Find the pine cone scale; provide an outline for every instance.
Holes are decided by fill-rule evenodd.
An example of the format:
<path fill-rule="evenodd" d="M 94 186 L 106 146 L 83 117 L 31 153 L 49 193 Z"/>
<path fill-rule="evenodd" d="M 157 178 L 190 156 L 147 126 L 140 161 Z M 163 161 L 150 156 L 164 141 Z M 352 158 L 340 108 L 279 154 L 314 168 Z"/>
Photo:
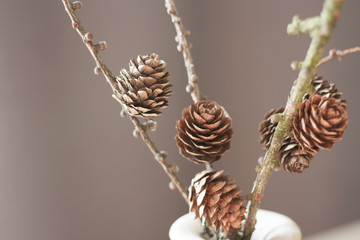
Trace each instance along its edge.
<path fill-rule="evenodd" d="M 218 191 L 223 188 L 226 184 L 226 182 L 222 181 L 213 181 L 215 182 L 210 182 L 208 188 L 207 187 L 207 192 L 208 194 L 212 194 L 217 191 Z"/>
<path fill-rule="evenodd" d="M 200 125 L 206 124 L 206 120 L 205 120 L 196 112 L 194 112 L 193 115 L 196 123 Z"/>
<path fill-rule="evenodd" d="M 206 149 L 202 149 L 202 152 L 207 154 L 210 155 L 216 154 L 220 154 L 223 149 L 223 147 L 221 146 L 213 146 L 212 148 Z"/>
<path fill-rule="evenodd" d="M 221 121 L 216 121 L 218 122 L 204 124 L 203 126 L 210 131 L 216 130 L 213 132 L 218 133 L 217 130 L 216 132 L 217 127 L 218 129 L 221 123 Z M 229 122 L 227 125 L 222 128 L 227 128 L 230 124 Z"/>
<path fill-rule="evenodd" d="M 191 147 L 185 146 L 185 150 L 187 154 L 187 156 L 190 156 L 199 157 L 203 156 L 203 153 Z"/>
<path fill-rule="evenodd" d="M 205 124 L 213 121 L 215 117 L 215 115 L 206 113 L 204 112 L 205 113 L 201 113 L 200 115 L 206 122 Z"/>
<path fill-rule="evenodd" d="M 194 132 L 190 131 L 186 129 L 185 132 L 185 133 L 190 139 L 201 143 L 205 143 L 207 141 L 204 139 L 200 136 L 194 135 Z"/>
<path fill-rule="evenodd" d="M 201 150 L 207 150 L 213 148 L 213 146 L 199 143 L 194 141 L 191 141 L 192 145 L 191 147 L 195 147 Z"/>
<path fill-rule="evenodd" d="M 226 119 L 225 121 L 218 123 L 220 124 L 216 123 L 217 126 L 218 124 L 218 127 L 212 131 L 215 134 L 220 134 L 226 130 L 230 128 L 229 127 L 233 124 L 232 123 L 231 119 Z M 205 124 L 204 126 L 206 126 Z"/>
<path fill-rule="evenodd" d="M 193 128 L 194 129 L 190 129 L 197 133 L 203 134 L 207 134 L 211 133 L 211 130 L 206 128 L 202 128 L 193 123 L 194 124 L 191 124 Z M 188 120 L 186 119 L 185 119 L 186 121 Z"/>
<path fill-rule="evenodd" d="M 165 62 L 163 62 L 164 63 L 159 66 L 160 67 L 155 67 L 155 71 L 163 71 L 164 70 L 166 66 Z"/>
<path fill-rule="evenodd" d="M 139 76 L 139 78 L 140 82 L 144 84 L 144 86 L 149 87 L 150 87 L 156 83 L 158 81 L 155 78 L 151 77 L 143 76 Z"/>
<path fill-rule="evenodd" d="M 211 176 L 213 176 L 208 174 L 212 172 L 212 170 L 205 170 L 197 174 L 196 175 L 192 180 L 192 182 L 194 182 L 195 183 L 204 178 L 211 178 Z M 221 173 L 219 174 L 222 174 L 223 170 L 221 171 L 217 171 Z M 201 186 L 204 186 L 205 187 L 203 182 L 202 184 L 201 182 Z"/>
<path fill-rule="evenodd" d="M 140 73 L 143 74 L 150 75 L 150 76 L 155 73 L 157 72 L 151 67 L 144 64 L 146 63 L 142 63 L 145 65 L 139 65 L 138 68 Z"/>

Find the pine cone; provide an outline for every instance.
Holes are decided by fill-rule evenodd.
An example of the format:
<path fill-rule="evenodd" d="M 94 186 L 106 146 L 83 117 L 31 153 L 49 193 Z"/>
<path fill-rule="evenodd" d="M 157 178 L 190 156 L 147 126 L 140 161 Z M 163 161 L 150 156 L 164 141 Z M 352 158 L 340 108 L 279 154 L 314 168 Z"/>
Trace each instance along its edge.
<path fill-rule="evenodd" d="M 220 159 L 223 153 L 230 148 L 230 141 L 232 137 L 233 131 L 231 127 L 231 119 L 223 108 L 214 101 L 204 100 L 189 106 L 183 110 L 182 117 L 177 123 L 176 127 L 178 131 L 176 139 L 180 154 L 189 160 L 199 164 L 200 163 L 210 163 Z"/>
<path fill-rule="evenodd" d="M 311 81 L 311 82 L 315 89 L 317 94 L 321 96 L 325 96 L 329 98 L 333 98 L 339 101 L 340 101 L 340 105 L 344 108 L 348 107 L 347 106 L 347 103 L 345 99 L 341 99 L 343 93 L 341 92 L 339 92 L 334 83 L 330 83 L 326 80 L 323 79 L 323 76 L 319 75 L 315 75 Z"/>
<path fill-rule="evenodd" d="M 161 114 L 159 110 L 168 106 L 168 99 L 171 94 L 170 88 L 173 86 L 168 82 L 169 73 L 164 71 L 166 65 L 163 60 L 159 60 L 159 56 L 155 54 L 141 56 L 140 54 L 135 61 L 133 58 L 130 62 L 130 74 L 124 69 L 120 72 L 120 76 L 117 79 L 116 89 L 119 93 L 118 96 L 125 104 L 124 109 L 128 115 L 132 116 L 148 118 L 155 117 Z"/>
<path fill-rule="evenodd" d="M 342 140 L 343 134 L 348 122 L 346 109 L 341 106 L 340 102 L 333 98 L 324 97 L 317 95 L 313 95 L 300 104 L 298 110 L 295 115 L 293 123 L 293 135 L 304 151 L 314 154 L 319 151 L 319 148 L 326 149 L 331 149 L 336 140 Z"/>
<path fill-rule="evenodd" d="M 281 147 L 279 152 L 278 159 L 279 163 L 282 165 L 283 169 L 289 172 L 301 173 L 304 169 L 308 168 L 313 158 L 313 154 L 307 152 L 301 149 L 299 145 L 296 140 L 292 137 L 289 137 L 284 140 L 282 147 Z"/>
<path fill-rule="evenodd" d="M 299 145 L 293 137 L 287 137 L 284 141 L 279 151 L 278 157 L 278 161 L 283 167 L 283 169 L 289 172 L 294 172 L 301 173 L 304 169 L 308 167 L 313 157 L 313 155 L 302 150 L 301 150 Z M 264 120 L 260 123 L 259 130 L 260 134 L 261 134 L 260 138 L 260 142 L 262 145 L 264 150 L 268 150 L 270 146 L 277 124 L 276 122 L 272 122 L 271 117 L 275 114 L 282 113 L 284 110 L 283 106 L 279 108 L 270 110 L 264 117 Z"/>
<path fill-rule="evenodd" d="M 264 120 L 260 123 L 259 127 L 260 137 L 260 143 L 262 144 L 263 150 L 267 150 L 270 146 L 273 135 L 274 134 L 277 123 L 272 122 L 271 120 L 271 116 L 275 114 L 281 113 L 285 110 L 284 109 L 283 107 L 280 107 L 276 109 L 272 109 L 264 116 Z"/>
<path fill-rule="evenodd" d="M 247 209 L 241 205 L 246 201 L 240 197 L 241 190 L 238 190 L 234 180 L 228 180 L 228 177 L 222 174 L 224 170 L 218 171 L 205 170 L 197 174 L 192 180 L 189 190 L 190 212 L 194 211 L 197 219 L 199 216 L 205 226 L 214 226 L 217 231 L 220 227 L 225 233 L 231 228 L 238 229 L 241 227 L 241 221 L 245 219 L 244 213 Z"/>

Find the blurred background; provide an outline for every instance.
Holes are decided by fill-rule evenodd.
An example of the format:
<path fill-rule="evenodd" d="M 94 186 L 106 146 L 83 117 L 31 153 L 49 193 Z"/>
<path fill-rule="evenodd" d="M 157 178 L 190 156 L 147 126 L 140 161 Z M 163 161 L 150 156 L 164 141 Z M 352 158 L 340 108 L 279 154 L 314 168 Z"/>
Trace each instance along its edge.
<path fill-rule="evenodd" d="M 0 238 L 8 240 L 30 240 L 167 239 L 168 230 L 172 222 L 187 211 L 187 206 L 179 193 L 168 189 L 169 180 L 143 142 L 132 137 L 133 124 L 128 119 L 119 117 L 121 107 L 111 96 L 111 90 L 102 76 L 92 74 L 95 64 L 88 51 L 74 30 L 60 0 L 54 0 L 21 1 L 0 1 L 0 112 Z M 296 13 L 303 18 L 319 14 L 323 0 L 224 1 L 214 0 L 176 0 L 185 28 L 191 30 L 192 54 L 202 93 L 225 107 L 233 119 L 234 136 L 231 150 L 213 166 L 217 169 L 224 169 L 246 193 L 250 192 L 256 174 L 254 170 L 258 157 L 263 154 L 258 139 L 258 125 L 267 111 L 285 104 L 291 86 L 298 73 L 290 69 L 290 62 L 304 59 L 310 40 L 309 36 L 291 37 L 286 34 L 287 25 Z M 349 125 L 343 140 L 334 145 L 333 151 L 321 151 L 302 175 L 282 172 L 272 173 L 261 208 L 277 211 L 291 217 L 301 226 L 304 236 L 349 222 L 360 218 L 359 160 L 360 108 L 355 106 L 360 103 L 360 54 L 345 57 L 342 62 L 331 61 L 317 71 L 336 85 L 348 102 Z M 182 57 L 176 50 L 175 31 L 162 1 L 136 0 L 86 0 L 78 14 L 86 30 L 94 33 L 94 41 L 107 40 L 108 50 L 101 55 L 114 74 L 128 66 L 128 61 L 140 54 L 157 53 L 166 61 L 174 92 L 170 100 L 170 105 L 157 120 L 159 129 L 151 135 L 159 148 L 169 153 L 168 161 L 180 166 L 179 178 L 187 185 L 195 174 L 204 169 L 180 157 L 175 142 L 175 122 L 180 118 L 182 109 L 192 102 L 185 90 L 187 79 Z M 343 49 L 360 45 L 359 15 L 360 1 L 346 1 L 336 29 L 326 51 L 332 48 Z"/>

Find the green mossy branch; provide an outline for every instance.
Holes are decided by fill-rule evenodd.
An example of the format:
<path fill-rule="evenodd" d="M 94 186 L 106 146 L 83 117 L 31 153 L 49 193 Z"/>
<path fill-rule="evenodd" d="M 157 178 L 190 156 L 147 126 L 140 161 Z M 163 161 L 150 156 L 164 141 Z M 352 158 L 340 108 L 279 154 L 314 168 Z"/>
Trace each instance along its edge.
<path fill-rule="evenodd" d="M 283 115 L 283 119 L 280 120 L 274 134 L 269 150 L 266 152 L 263 163 L 257 176 L 251 196 L 248 216 L 245 224 L 244 235 L 244 240 L 250 240 L 252 233 L 255 228 L 256 219 L 255 217 L 265 190 L 271 172 L 276 165 L 277 161 L 276 159 L 283 142 L 285 138 L 291 134 L 292 125 L 292 121 L 299 104 L 302 100 L 305 93 L 312 93 L 314 90 L 310 81 L 315 72 L 318 63 L 330 38 L 332 31 L 335 26 L 338 17 L 343 4 L 343 0 L 325 0 L 323 8 L 319 17 L 315 17 L 302 20 L 297 17 L 293 17 L 293 22 L 288 25 L 288 33 L 292 35 L 296 35 L 308 33 L 312 39 L 305 58 L 298 67 L 301 67 L 298 77 L 295 81 L 291 90 Z"/>
<path fill-rule="evenodd" d="M 287 33 L 290 35 L 296 35 L 309 34 L 314 31 L 314 30 L 319 28 L 320 24 L 320 16 L 315 17 L 306 19 L 305 20 L 301 20 L 299 16 L 295 15 L 292 20 L 292 23 L 289 24 L 287 28 Z"/>

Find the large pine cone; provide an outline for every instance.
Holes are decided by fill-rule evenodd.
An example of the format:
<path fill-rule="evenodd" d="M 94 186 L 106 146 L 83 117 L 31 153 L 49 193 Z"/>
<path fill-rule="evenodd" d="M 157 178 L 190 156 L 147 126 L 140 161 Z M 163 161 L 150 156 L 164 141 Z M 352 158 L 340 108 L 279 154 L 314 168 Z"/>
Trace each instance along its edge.
<path fill-rule="evenodd" d="M 189 106 L 183 110 L 182 117 L 177 123 L 176 127 L 178 131 L 176 139 L 180 154 L 189 160 L 199 164 L 200 163 L 210 163 L 220 159 L 223 153 L 230 148 L 230 141 L 232 137 L 233 131 L 231 127 L 231 119 L 223 108 L 214 101 L 204 100 Z"/>
<path fill-rule="evenodd" d="M 292 137 L 287 137 L 289 138 L 286 138 L 279 152 L 278 159 L 279 163 L 282 165 L 283 169 L 289 172 L 301 173 L 304 169 L 308 168 L 313 158 L 313 154 L 307 152 L 301 149 L 299 145 L 296 140 Z"/>
<path fill-rule="evenodd" d="M 244 213 L 247 209 L 241 205 L 246 201 L 240 197 L 241 190 L 238 190 L 234 180 L 228 180 L 228 176 L 222 175 L 223 170 L 219 171 L 204 170 L 196 175 L 192 180 L 189 190 L 190 212 L 194 211 L 197 219 L 199 216 L 205 226 L 213 226 L 217 230 L 220 228 L 226 233 L 230 228 L 237 229 L 241 228 L 241 221 L 245 219 Z"/>
<path fill-rule="evenodd" d="M 260 137 L 260 143 L 262 144 L 263 150 L 265 150 L 269 149 L 273 135 L 275 131 L 277 124 L 276 122 L 272 122 L 271 120 L 271 116 L 275 114 L 281 113 L 285 110 L 284 109 L 283 107 L 280 107 L 276 109 L 272 109 L 264 116 L 264 120 L 260 123 L 259 127 Z"/>
<path fill-rule="evenodd" d="M 300 104 L 298 110 L 295 115 L 293 123 L 293 135 L 303 150 L 309 153 L 315 153 L 319 151 L 319 148 L 326 149 L 331 149 L 336 140 L 342 140 L 343 134 L 348 122 L 346 109 L 341 106 L 340 102 L 333 98 L 324 97 L 317 95 L 313 95 Z"/>
<path fill-rule="evenodd" d="M 323 79 L 323 76 L 319 75 L 315 75 L 311 81 L 311 82 L 314 87 L 316 91 L 316 94 L 330 98 L 333 98 L 339 101 L 341 106 L 344 108 L 348 107 L 347 106 L 347 104 L 346 100 L 341 98 L 343 93 L 341 92 L 339 92 L 334 83 L 330 83 L 326 80 Z"/>
<path fill-rule="evenodd" d="M 128 115 L 132 116 L 148 118 L 155 117 L 161 114 L 160 110 L 168 106 L 168 99 L 172 92 L 169 90 L 172 86 L 169 82 L 169 73 L 164 71 L 166 65 L 163 60 L 159 60 L 159 56 L 155 54 L 143 56 L 139 55 L 136 60 L 132 59 L 129 64 L 130 72 L 129 74 L 124 68 L 120 73 L 120 75 L 117 79 L 116 88 L 120 94 L 117 95 L 125 104 L 124 109 Z"/>

